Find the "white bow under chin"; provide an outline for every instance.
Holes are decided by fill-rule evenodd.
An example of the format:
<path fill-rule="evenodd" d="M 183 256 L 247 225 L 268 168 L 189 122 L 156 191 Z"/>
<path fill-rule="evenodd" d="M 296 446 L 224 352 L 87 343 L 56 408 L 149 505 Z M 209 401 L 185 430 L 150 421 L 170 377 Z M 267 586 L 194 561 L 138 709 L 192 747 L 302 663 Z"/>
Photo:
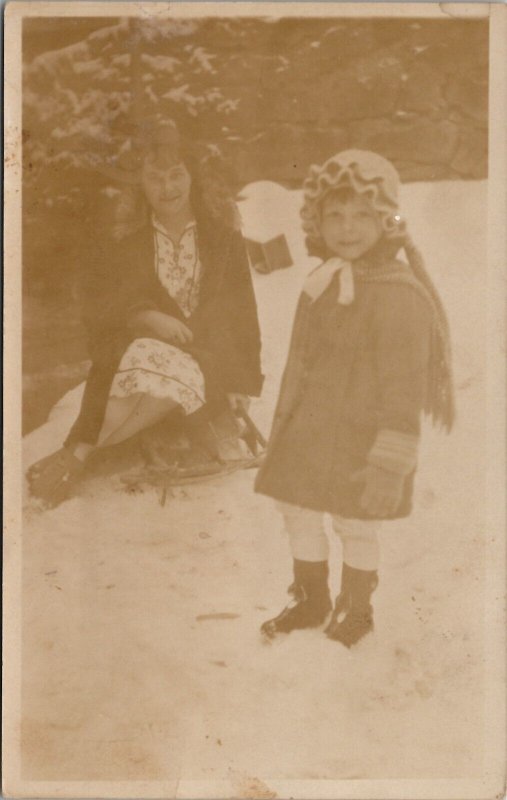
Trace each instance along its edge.
<path fill-rule="evenodd" d="M 351 263 L 338 257 L 332 257 L 312 271 L 305 280 L 303 287 L 303 292 L 309 296 L 314 302 L 327 289 L 336 273 L 340 272 L 340 287 L 338 299 L 338 303 L 344 305 L 348 305 L 352 303 L 354 299 L 354 278 Z"/>

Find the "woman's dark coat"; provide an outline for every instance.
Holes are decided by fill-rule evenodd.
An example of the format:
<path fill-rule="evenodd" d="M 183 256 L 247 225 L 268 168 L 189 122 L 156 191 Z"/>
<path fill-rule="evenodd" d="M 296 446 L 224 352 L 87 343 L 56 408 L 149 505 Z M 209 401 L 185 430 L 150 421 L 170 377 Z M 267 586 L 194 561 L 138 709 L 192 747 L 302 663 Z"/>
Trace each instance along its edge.
<path fill-rule="evenodd" d="M 239 233 L 217 222 L 198 219 L 197 229 L 199 253 L 202 269 L 199 306 L 190 318 L 185 318 L 179 307 L 159 281 L 156 275 L 153 228 L 148 225 L 118 243 L 107 241 L 96 243 L 83 266 L 82 283 L 83 315 L 88 334 L 89 351 L 92 361 L 79 416 L 67 439 L 66 444 L 80 441 L 95 444 L 100 431 L 112 381 L 122 356 L 129 344 L 141 334 L 130 325 L 136 311 L 154 309 L 175 317 L 185 323 L 194 332 L 191 346 L 181 348 L 191 353 L 199 363 L 206 381 L 207 409 L 211 415 L 223 406 L 225 393 L 234 392 L 256 396 L 260 394 L 263 380 L 260 365 L 260 335 L 255 298 L 243 239 Z"/>
<path fill-rule="evenodd" d="M 334 513 L 351 518 L 366 518 L 359 501 L 364 486 L 351 480 L 352 475 L 367 466 L 367 456 L 380 429 L 388 429 L 418 435 L 420 428 L 420 418 L 426 394 L 432 323 L 431 308 L 415 287 L 402 282 L 363 282 L 356 276 L 354 302 L 348 306 L 337 304 L 340 277 L 336 276 L 329 288 L 313 303 L 303 294 L 298 305 L 287 364 L 282 383 L 267 455 L 256 479 L 256 490 L 279 500 L 318 511 Z M 410 512 L 413 474 L 406 479 L 403 500 L 394 517 L 404 517 Z"/>

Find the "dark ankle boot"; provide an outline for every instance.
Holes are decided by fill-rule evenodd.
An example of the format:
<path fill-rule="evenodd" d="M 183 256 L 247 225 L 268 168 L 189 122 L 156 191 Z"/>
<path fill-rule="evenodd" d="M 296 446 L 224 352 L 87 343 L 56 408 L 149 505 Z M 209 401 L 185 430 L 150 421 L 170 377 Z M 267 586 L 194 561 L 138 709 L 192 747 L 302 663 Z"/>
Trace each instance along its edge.
<path fill-rule="evenodd" d="M 359 570 L 344 564 L 342 576 L 342 589 L 337 599 L 330 624 L 326 629 L 326 633 L 329 638 L 340 642 L 349 648 L 373 630 L 373 609 L 370 603 L 371 596 L 378 584 L 378 576 L 376 571 Z M 345 612 L 343 619 L 339 617 Z"/>
<path fill-rule="evenodd" d="M 269 638 L 273 638 L 277 633 L 288 633 L 293 630 L 316 627 L 323 623 L 332 606 L 328 585 L 328 561 L 313 562 L 294 560 L 294 582 L 289 588 L 289 592 L 292 596 L 292 600 L 282 611 L 278 616 L 265 622 L 261 627 L 261 632 Z"/>

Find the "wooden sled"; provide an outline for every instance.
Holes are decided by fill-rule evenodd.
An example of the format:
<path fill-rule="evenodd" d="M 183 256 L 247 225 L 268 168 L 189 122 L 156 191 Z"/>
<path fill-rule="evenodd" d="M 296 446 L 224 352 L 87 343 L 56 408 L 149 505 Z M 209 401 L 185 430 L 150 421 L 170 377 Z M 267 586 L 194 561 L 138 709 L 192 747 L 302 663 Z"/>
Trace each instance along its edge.
<path fill-rule="evenodd" d="M 262 462 L 267 442 L 244 409 L 239 409 L 237 414 L 245 424 L 245 432 L 241 438 L 246 442 L 251 454 L 245 458 L 223 461 L 215 457 L 202 462 L 190 463 L 176 461 L 172 464 L 165 466 L 159 466 L 148 464 L 142 468 L 123 475 L 120 479 L 126 491 L 134 493 L 144 491 L 145 487 L 151 486 L 161 489 L 160 504 L 165 505 L 168 493 L 172 487 L 176 487 L 195 484 L 219 478 L 240 470 L 258 468 Z"/>
<path fill-rule="evenodd" d="M 160 502 L 164 506 L 167 499 L 168 490 L 174 487 L 196 484 L 215 479 L 231 474 L 239 470 L 255 468 L 259 467 L 262 462 L 263 454 L 240 460 L 233 461 L 222 464 L 218 462 L 188 467 L 175 467 L 165 470 L 160 470 L 149 467 L 143 470 L 122 476 L 121 481 L 126 491 L 135 493 L 143 491 L 145 487 L 150 486 L 156 487 L 162 490 Z"/>

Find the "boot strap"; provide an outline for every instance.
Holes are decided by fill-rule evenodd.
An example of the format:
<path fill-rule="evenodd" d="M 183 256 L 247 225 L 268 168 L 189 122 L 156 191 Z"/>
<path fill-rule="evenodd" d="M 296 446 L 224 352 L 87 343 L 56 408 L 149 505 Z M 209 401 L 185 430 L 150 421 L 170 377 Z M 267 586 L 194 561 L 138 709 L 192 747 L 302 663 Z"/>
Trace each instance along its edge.
<path fill-rule="evenodd" d="M 341 593 L 336 597 L 334 606 L 332 612 L 330 623 L 336 622 L 339 615 L 343 612 L 347 613 L 350 609 L 350 598 L 347 593 L 343 592 L 339 592 Z"/>
<path fill-rule="evenodd" d="M 287 608 L 291 608 L 302 602 L 308 601 L 308 596 L 306 591 L 304 587 L 300 584 L 294 582 L 290 585 L 288 589 L 288 593 L 291 598 L 287 607 Z"/>

